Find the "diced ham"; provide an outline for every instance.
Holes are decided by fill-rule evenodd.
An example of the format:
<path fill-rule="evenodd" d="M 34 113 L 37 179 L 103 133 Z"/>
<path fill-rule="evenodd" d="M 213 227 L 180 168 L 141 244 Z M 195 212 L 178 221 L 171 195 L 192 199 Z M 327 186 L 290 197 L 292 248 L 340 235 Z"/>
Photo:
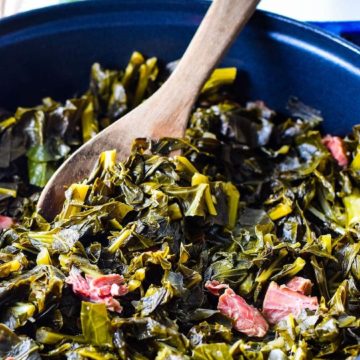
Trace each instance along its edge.
<path fill-rule="evenodd" d="M 229 285 L 220 283 L 219 281 L 215 280 L 210 280 L 212 281 L 207 281 L 205 284 L 205 288 L 212 294 L 216 296 L 220 296 L 220 290 L 229 288 Z"/>
<path fill-rule="evenodd" d="M 256 337 L 263 337 L 267 333 L 269 326 L 268 324 L 260 312 L 254 307 L 247 304 L 245 300 L 234 292 L 231 288 L 227 288 L 223 294 L 219 298 L 217 309 L 221 312 L 220 313 L 228 317 L 232 320 L 234 329 L 249 336 Z"/>
<path fill-rule="evenodd" d="M 66 279 L 66 283 L 72 285 L 73 292 L 81 296 L 86 298 L 90 297 L 90 287 L 86 279 L 82 276 L 80 271 L 76 268 L 72 267 L 68 277 Z"/>
<path fill-rule="evenodd" d="M 271 282 L 265 295 L 263 306 L 263 314 L 269 323 L 276 324 L 291 313 L 294 317 L 298 317 L 303 309 L 308 309 L 314 311 L 318 309 L 318 301 L 317 297 L 310 297 L 293 290 L 284 285 L 280 286 L 276 282 Z"/>
<path fill-rule="evenodd" d="M 286 287 L 290 289 L 300 293 L 304 295 L 309 295 L 311 294 L 312 286 L 313 286 L 312 282 L 308 279 L 301 277 L 296 276 L 286 283 Z"/>
<path fill-rule="evenodd" d="M 104 275 L 96 278 L 87 275 L 83 277 L 78 269 L 73 266 L 69 275 L 66 279 L 66 282 L 71 285 L 74 293 L 93 302 L 100 303 L 105 303 L 108 309 L 119 313 L 123 310 L 120 304 L 113 296 L 120 296 L 124 295 L 128 292 L 128 288 L 124 283 L 124 279 L 121 275 L 117 274 Z"/>
<path fill-rule="evenodd" d="M 211 293 L 216 296 L 220 296 L 219 299 L 217 308 L 222 314 L 228 317 L 232 320 L 234 329 L 249 336 L 258 337 L 264 337 L 269 327 L 266 321 L 260 312 L 254 307 L 247 304 L 245 300 L 231 289 L 228 284 L 223 284 L 216 280 L 212 280 L 205 283 L 205 288 Z M 219 295 L 221 290 L 225 290 L 223 294 Z"/>
<path fill-rule="evenodd" d="M 119 313 L 121 313 L 123 309 L 118 300 L 111 296 L 107 296 L 109 297 L 98 298 L 94 297 L 90 297 L 89 300 L 93 302 L 100 303 L 104 303 L 109 310 Z"/>
<path fill-rule="evenodd" d="M 96 278 L 92 278 L 91 276 L 86 275 L 86 279 L 90 286 L 90 292 L 94 291 L 97 295 L 101 297 L 108 296 L 122 296 L 127 294 L 128 290 L 127 286 L 122 283 L 124 283 L 124 279 L 121 275 L 117 274 L 112 274 L 106 275 Z"/>
<path fill-rule="evenodd" d="M 10 227 L 15 223 L 13 219 L 10 217 L 5 216 L 1 215 L 0 216 L 0 230 L 6 229 Z"/>
<path fill-rule="evenodd" d="M 343 139 L 337 136 L 326 135 L 322 140 L 322 142 L 328 149 L 332 155 L 333 157 L 337 162 L 339 166 L 343 167 L 348 165 L 348 158 L 346 154 L 346 150 L 345 145 Z"/>

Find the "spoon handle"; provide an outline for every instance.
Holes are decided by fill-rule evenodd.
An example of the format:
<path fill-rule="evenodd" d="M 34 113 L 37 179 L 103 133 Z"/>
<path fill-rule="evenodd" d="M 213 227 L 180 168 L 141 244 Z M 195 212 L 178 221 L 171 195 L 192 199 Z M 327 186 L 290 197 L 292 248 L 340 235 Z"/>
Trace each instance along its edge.
<path fill-rule="evenodd" d="M 216 65 L 221 59 L 225 53 L 254 12 L 256 7 L 260 0 L 213 0 L 213 1 L 202 22 L 178 65 L 167 83 L 167 91 L 173 87 L 176 92 L 179 99 L 183 99 L 185 104 L 195 100 L 199 92 Z"/>
<path fill-rule="evenodd" d="M 137 137 L 157 139 L 166 136 L 178 137 L 183 136 L 190 114 L 192 107 L 201 88 L 216 65 L 251 16 L 260 0 L 214 0 L 179 64 L 168 80 L 149 98 L 118 121 L 115 122 L 77 150 L 57 171 L 52 177 L 42 192 L 38 202 L 38 209 L 46 218 L 51 219 L 58 213 L 64 200 L 64 186 L 81 180 L 89 174 L 101 151 L 108 149 L 117 149 L 119 158 L 124 159 L 129 155 L 131 142 Z"/>

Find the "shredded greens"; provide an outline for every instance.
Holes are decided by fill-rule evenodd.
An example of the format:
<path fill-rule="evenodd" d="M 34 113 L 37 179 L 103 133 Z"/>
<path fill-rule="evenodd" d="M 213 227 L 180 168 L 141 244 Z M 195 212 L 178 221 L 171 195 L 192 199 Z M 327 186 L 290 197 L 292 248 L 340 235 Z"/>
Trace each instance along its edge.
<path fill-rule="evenodd" d="M 84 142 L 137 105 L 159 87 L 173 66 L 164 69 L 155 58 L 146 59 L 135 51 L 124 71 L 106 70 L 96 63 L 92 68 L 89 90 L 82 96 L 60 103 L 48 98 L 35 108 L 18 108 L 15 113 L 0 112 L 0 358 L 10 360 L 67 359 L 72 360 L 111 359 L 196 359 L 356 359 L 360 354 L 360 132 L 359 125 L 344 139 L 320 134 L 321 114 L 295 99 L 289 100 L 288 115 L 277 114 L 260 101 L 239 105 L 232 83 L 236 76 L 236 69 L 217 69 L 205 86 L 193 112 L 184 138 L 135 139 L 130 157 L 116 163 L 116 150 L 106 149 L 89 178 L 68 188 L 63 209 L 51 224 L 34 211 L 38 192 L 63 160 Z M 261 324 L 261 333 L 253 330 Z"/>

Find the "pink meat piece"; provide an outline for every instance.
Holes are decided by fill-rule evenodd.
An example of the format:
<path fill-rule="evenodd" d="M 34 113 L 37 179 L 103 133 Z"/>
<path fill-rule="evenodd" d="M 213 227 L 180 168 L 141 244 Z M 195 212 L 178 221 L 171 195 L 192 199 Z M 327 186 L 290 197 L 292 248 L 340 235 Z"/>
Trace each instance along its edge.
<path fill-rule="evenodd" d="M 308 309 L 314 311 L 318 309 L 318 301 L 317 297 L 310 297 L 293 290 L 284 285 L 280 286 L 276 282 L 271 282 L 265 295 L 263 306 L 263 314 L 269 323 L 273 324 L 277 323 L 291 313 L 294 317 L 298 317 L 303 309 Z"/>
<path fill-rule="evenodd" d="M 11 217 L 0 215 L 0 230 L 6 229 L 11 227 L 15 222 L 14 221 Z"/>
<path fill-rule="evenodd" d="M 96 278 L 88 275 L 84 278 L 76 267 L 72 267 L 68 277 L 66 278 L 66 282 L 71 285 L 74 293 L 93 302 L 100 303 L 106 303 L 107 309 L 121 313 L 122 308 L 118 300 L 113 297 L 125 295 L 128 291 L 128 287 L 124 284 L 124 279 L 121 275 L 117 274 L 104 275 Z"/>
<path fill-rule="evenodd" d="M 86 279 L 82 276 L 80 271 L 76 268 L 72 267 L 68 277 L 66 279 L 66 283 L 67 283 L 73 286 L 72 287 L 74 293 L 83 297 L 88 298 L 90 297 L 90 287 Z"/>
<path fill-rule="evenodd" d="M 322 142 L 328 149 L 332 155 L 333 157 L 337 162 L 339 166 L 343 167 L 348 165 L 348 158 L 346 154 L 346 150 L 345 145 L 343 139 L 337 136 L 326 135 L 322 140 Z"/>
<path fill-rule="evenodd" d="M 119 313 L 121 313 L 123 309 L 118 300 L 111 296 L 106 297 L 100 298 L 93 297 L 88 300 L 90 300 L 97 303 L 105 303 L 106 307 L 110 310 Z"/>
<path fill-rule="evenodd" d="M 230 318 L 233 322 L 233 326 L 236 330 L 245 334 L 249 336 L 256 337 L 263 337 L 267 333 L 269 326 L 268 324 L 260 312 L 254 307 L 246 303 L 244 299 L 235 293 L 231 288 L 227 288 L 223 294 L 219 298 L 218 306 L 217 307 L 220 313 Z"/>
<path fill-rule="evenodd" d="M 220 290 L 229 288 L 229 285 L 220 283 L 219 281 L 215 280 L 210 280 L 212 281 L 207 281 L 205 284 L 205 288 L 212 294 L 216 296 L 220 296 Z"/>
<path fill-rule="evenodd" d="M 124 279 L 121 275 L 117 274 L 111 274 L 105 275 L 100 277 L 94 278 L 86 274 L 86 279 L 90 287 L 90 293 L 95 292 L 98 296 L 102 297 L 107 296 L 122 296 L 128 293 L 128 288 L 124 283 Z"/>
<path fill-rule="evenodd" d="M 286 283 L 286 287 L 288 288 L 304 295 L 309 295 L 311 294 L 312 286 L 313 286 L 312 282 L 308 279 L 301 277 L 296 276 Z"/>

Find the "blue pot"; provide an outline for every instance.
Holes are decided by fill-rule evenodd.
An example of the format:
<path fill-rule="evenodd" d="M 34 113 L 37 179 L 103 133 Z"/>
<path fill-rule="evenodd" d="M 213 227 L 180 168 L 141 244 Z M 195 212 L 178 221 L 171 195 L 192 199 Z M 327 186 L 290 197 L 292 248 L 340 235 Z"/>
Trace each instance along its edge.
<path fill-rule="evenodd" d="M 207 1 L 193 0 L 97 0 L 62 5 L 33 11 L 4 19 L 0 23 L 0 107 L 12 109 L 19 105 L 25 106 L 38 104 L 42 97 L 49 96 L 60 101 L 82 91 L 87 87 L 90 67 L 96 61 L 107 67 L 124 67 L 132 50 L 138 50 L 149 56 L 155 55 L 166 62 L 180 58 L 201 20 L 209 4 Z M 306 103 L 321 110 L 326 120 L 324 126 L 327 132 L 342 134 L 350 130 L 352 125 L 360 122 L 360 49 L 343 40 L 308 25 L 264 12 L 257 13 L 231 49 L 222 65 L 235 66 L 239 69 L 239 93 L 243 99 L 263 99 L 271 107 L 279 111 L 285 108 L 289 96 L 296 96 Z"/>

